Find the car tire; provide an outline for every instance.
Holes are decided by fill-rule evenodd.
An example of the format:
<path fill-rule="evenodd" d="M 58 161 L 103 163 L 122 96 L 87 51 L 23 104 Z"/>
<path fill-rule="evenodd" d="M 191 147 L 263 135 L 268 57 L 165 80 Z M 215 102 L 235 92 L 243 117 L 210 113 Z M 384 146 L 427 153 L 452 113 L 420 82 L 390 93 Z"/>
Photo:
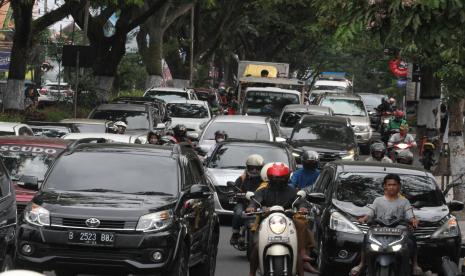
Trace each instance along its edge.
<path fill-rule="evenodd" d="M 12 256 L 10 254 L 6 254 L 4 258 L 2 265 L 0 273 L 1 272 L 12 270 L 14 269 L 14 264 Z"/>
<path fill-rule="evenodd" d="M 184 243 L 180 245 L 178 254 L 175 257 L 175 259 L 172 265 L 172 270 L 168 272 L 168 275 L 173 276 L 186 276 L 188 275 L 189 267 L 188 269 L 189 261 L 189 255 L 190 257 L 188 244 Z"/>
<path fill-rule="evenodd" d="M 214 233 L 213 236 L 212 241 L 211 241 L 207 251 L 207 256 L 205 261 L 194 266 L 190 268 L 189 273 L 189 275 L 194 276 L 213 276 L 215 275 L 216 265 L 216 261 L 218 249 L 218 245 L 219 237 L 217 233 Z"/>

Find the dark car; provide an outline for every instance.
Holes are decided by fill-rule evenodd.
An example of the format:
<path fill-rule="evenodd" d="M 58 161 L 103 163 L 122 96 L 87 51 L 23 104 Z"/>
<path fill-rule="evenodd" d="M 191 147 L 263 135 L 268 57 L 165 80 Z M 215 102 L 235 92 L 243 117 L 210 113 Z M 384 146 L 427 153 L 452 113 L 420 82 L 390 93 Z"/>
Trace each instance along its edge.
<path fill-rule="evenodd" d="M 357 93 L 362 99 L 365 105 L 367 111 L 370 118 L 371 126 L 376 129 L 377 129 L 378 126 L 380 122 L 380 117 L 376 109 L 381 103 L 383 98 L 387 98 L 387 95 L 371 93 Z"/>
<path fill-rule="evenodd" d="M 15 248 L 15 243 L 16 215 L 15 190 L 12 181 L 11 181 L 7 170 L 0 160 L 0 234 L 0 271 L 10 270 L 14 267 L 13 259 Z"/>
<path fill-rule="evenodd" d="M 320 106 L 314 105 L 292 104 L 284 107 L 284 108 L 278 121 L 280 131 L 283 137 L 290 137 L 291 134 L 294 127 L 300 120 L 304 115 L 323 115 L 332 116 L 332 112 L 331 108 L 327 107 Z"/>
<path fill-rule="evenodd" d="M 0 138 L 0 156 L 14 184 L 15 190 L 18 215 L 21 215 L 26 206 L 31 200 L 37 192 L 37 185 L 44 181 L 46 173 L 58 156 L 70 145 L 72 141 L 68 140 L 54 138 L 23 136 L 5 136 Z"/>
<path fill-rule="evenodd" d="M 358 263 L 362 243 L 369 226 L 358 222 L 357 218 L 367 214 L 368 210 L 367 205 L 372 203 L 376 197 L 383 195 L 382 181 L 385 176 L 390 173 L 395 173 L 400 176 L 402 185 L 401 194 L 411 202 L 415 216 L 420 222 L 414 233 L 418 245 L 420 265 L 424 271 L 431 270 L 436 271 L 441 268 L 441 256 L 448 256 L 457 263 L 460 255 L 461 239 L 461 233 L 457 222 L 450 212 L 463 209 L 463 203 L 455 201 L 447 203 L 432 174 L 421 169 L 410 166 L 394 164 L 359 162 L 347 162 L 339 161 L 327 164 L 309 194 L 308 199 L 315 204 L 312 210 L 314 218 L 314 231 L 319 254 L 318 261 L 323 275 L 347 275 L 350 269 Z"/>
<path fill-rule="evenodd" d="M 219 220 L 214 210 L 213 189 L 203 170 L 202 164 L 191 147 L 179 145 L 168 147 L 145 145 L 106 144 L 80 144 L 59 157 L 49 172 L 39 192 L 25 210 L 24 217 L 18 224 L 16 263 L 23 268 L 41 271 L 54 269 L 57 275 L 75 275 L 79 273 L 92 274 L 99 273 L 115 275 L 138 274 L 185 275 L 188 268 L 191 275 L 214 275 L 219 234 Z"/>
<path fill-rule="evenodd" d="M 295 127 L 289 140 L 288 143 L 299 152 L 310 150 L 316 151 L 320 157 L 320 163 L 323 167 L 325 163 L 341 159 L 348 160 L 357 160 L 359 155 L 355 135 L 348 119 L 341 117 L 333 117 L 314 115 L 305 115 Z"/>
<path fill-rule="evenodd" d="M 208 159 L 206 165 L 207 170 L 213 181 L 217 192 L 215 195 L 215 208 L 218 214 L 232 214 L 233 205 L 229 204 L 228 198 L 223 194 L 227 189 L 227 182 L 236 180 L 245 171 L 246 167 L 245 162 L 248 156 L 254 154 L 260 154 L 264 159 L 265 163 L 274 162 L 282 162 L 288 165 L 293 172 L 296 168 L 296 164 L 290 147 L 284 143 L 272 142 L 249 141 L 233 140 L 228 140 L 216 145 L 211 155 Z"/>
<path fill-rule="evenodd" d="M 169 117 L 168 115 L 165 101 L 164 101 L 160 99 L 148 97 L 118 97 L 111 102 L 114 103 L 124 103 L 131 104 L 150 105 L 152 108 L 152 112 L 154 113 L 154 117 L 158 117 L 163 122 L 169 121 Z"/>

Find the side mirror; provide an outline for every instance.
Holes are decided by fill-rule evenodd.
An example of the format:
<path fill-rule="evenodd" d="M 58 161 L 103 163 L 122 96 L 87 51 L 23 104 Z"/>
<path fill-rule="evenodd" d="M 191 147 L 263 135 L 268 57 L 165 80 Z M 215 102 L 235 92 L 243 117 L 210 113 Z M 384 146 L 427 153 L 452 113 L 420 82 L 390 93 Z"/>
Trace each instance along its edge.
<path fill-rule="evenodd" d="M 281 143 L 285 143 L 286 142 L 286 138 L 281 137 L 277 137 L 276 136 L 275 141 Z"/>
<path fill-rule="evenodd" d="M 325 202 L 326 199 L 324 194 L 322 193 L 311 193 L 307 195 L 307 200 L 312 203 L 318 204 L 318 205 L 324 202 Z"/>
<path fill-rule="evenodd" d="M 464 206 L 464 203 L 460 201 L 454 200 L 451 201 L 447 204 L 449 209 L 451 212 L 455 211 L 459 211 L 463 210 Z"/>
<path fill-rule="evenodd" d="M 256 197 L 255 196 L 254 192 L 248 191 L 245 196 L 248 201 L 249 199 L 249 202 L 252 198 Z"/>
<path fill-rule="evenodd" d="M 201 184 L 195 184 L 191 186 L 188 197 L 191 198 L 207 198 L 212 195 L 212 192 L 210 190 L 207 185 Z"/>
<path fill-rule="evenodd" d="M 20 177 L 19 181 L 17 181 L 17 185 L 21 186 L 24 188 L 34 190 L 38 190 L 39 187 L 38 182 L 38 178 L 35 176 L 24 175 Z"/>
<path fill-rule="evenodd" d="M 306 198 L 307 194 L 304 190 L 300 190 L 297 192 L 297 196 L 301 198 Z"/>

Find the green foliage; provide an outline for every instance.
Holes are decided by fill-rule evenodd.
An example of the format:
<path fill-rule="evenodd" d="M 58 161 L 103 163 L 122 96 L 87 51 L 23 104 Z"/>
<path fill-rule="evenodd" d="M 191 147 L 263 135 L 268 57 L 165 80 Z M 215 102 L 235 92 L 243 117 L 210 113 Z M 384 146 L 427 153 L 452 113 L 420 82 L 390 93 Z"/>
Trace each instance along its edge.
<path fill-rule="evenodd" d="M 144 67 L 141 56 L 137 53 L 127 53 L 122 59 L 119 65 L 118 70 L 115 81 L 114 86 L 116 90 L 129 90 L 136 89 L 140 90 L 144 89 L 145 81 L 147 77 L 147 73 Z"/>
<path fill-rule="evenodd" d="M 24 114 L 14 113 L 0 113 L 0 121 L 3 122 L 20 122 L 24 121 Z"/>
<path fill-rule="evenodd" d="M 145 91 L 146 90 L 122 90 L 120 91 L 119 91 L 117 96 L 115 97 L 142 97 Z"/>

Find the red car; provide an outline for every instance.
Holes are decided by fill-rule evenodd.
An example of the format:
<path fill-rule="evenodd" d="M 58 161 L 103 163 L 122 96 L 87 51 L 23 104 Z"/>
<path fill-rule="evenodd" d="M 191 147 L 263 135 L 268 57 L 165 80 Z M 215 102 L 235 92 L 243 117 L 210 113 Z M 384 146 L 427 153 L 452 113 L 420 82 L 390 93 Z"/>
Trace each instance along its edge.
<path fill-rule="evenodd" d="M 27 136 L 2 136 L 0 139 L 0 155 L 9 174 L 14 183 L 16 192 L 17 210 L 18 214 L 22 214 L 23 210 L 36 193 L 38 187 L 43 181 L 48 168 L 52 165 L 58 155 L 64 151 L 72 141 L 63 139 Z"/>

